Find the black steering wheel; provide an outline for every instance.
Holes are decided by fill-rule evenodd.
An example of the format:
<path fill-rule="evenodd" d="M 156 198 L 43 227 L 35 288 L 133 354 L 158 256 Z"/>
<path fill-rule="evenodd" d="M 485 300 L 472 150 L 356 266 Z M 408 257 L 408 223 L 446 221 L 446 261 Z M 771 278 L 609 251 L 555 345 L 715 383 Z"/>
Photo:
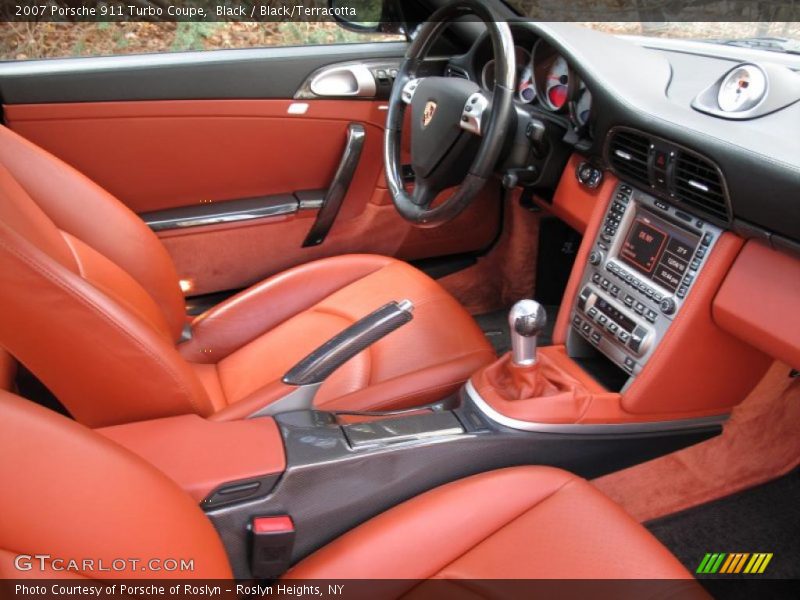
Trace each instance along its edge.
<path fill-rule="evenodd" d="M 476 0 L 460 0 L 437 10 L 423 26 L 407 50 L 390 97 L 384 143 L 384 161 L 387 184 L 396 208 L 405 219 L 420 227 L 435 227 L 456 217 L 472 202 L 490 177 L 499 158 L 512 123 L 516 65 L 513 39 L 507 23 L 497 19 L 489 8 Z M 436 40 L 452 20 L 467 15 L 475 15 L 485 23 L 492 43 L 495 60 L 495 85 L 491 97 L 487 97 L 475 82 L 454 77 L 423 77 L 420 72 L 424 60 Z M 405 190 L 400 161 L 400 139 L 407 105 L 411 105 L 411 159 L 414 175 L 414 188 L 411 195 Z M 431 207 L 439 192 L 457 185 L 457 189 L 444 201 Z"/>

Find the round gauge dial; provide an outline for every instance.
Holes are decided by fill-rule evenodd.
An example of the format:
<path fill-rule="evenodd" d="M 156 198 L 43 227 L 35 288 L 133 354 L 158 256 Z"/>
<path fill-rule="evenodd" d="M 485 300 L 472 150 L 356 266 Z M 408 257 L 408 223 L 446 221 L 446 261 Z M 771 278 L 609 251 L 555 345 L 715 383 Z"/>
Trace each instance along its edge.
<path fill-rule="evenodd" d="M 754 65 L 743 65 L 733 69 L 725 78 L 720 86 L 718 93 L 718 103 L 721 110 L 727 112 L 740 112 L 748 110 L 757 105 L 765 95 L 767 87 L 767 82 L 763 71 Z"/>
<path fill-rule="evenodd" d="M 532 101 L 535 97 L 535 93 L 532 82 L 532 73 L 530 55 L 524 48 L 515 45 L 516 65 L 517 70 L 516 79 L 516 96 L 519 101 L 527 103 Z M 484 88 L 489 91 L 494 90 L 495 74 L 495 60 L 491 58 L 484 66 L 481 73 L 481 82 Z"/>
<path fill-rule="evenodd" d="M 540 39 L 534 47 L 532 63 L 533 79 L 538 98 L 544 107 L 555 112 L 561 111 L 567 104 L 569 97 L 570 70 L 566 59 L 555 51 L 549 44 Z"/>
<path fill-rule="evenodd" d="M 566 60 L 559 54 L 547 70 L 544 85 L 544 95 L 551 108 L 558 110 L 562 109 L 565 105 L 568 97 L 569 69 Z"/>
<path fill-rule="evenodd" d="M 579 128 L 585 127 L 588 123 L 591 114 L 592 104 L 592 97 L 591 93 L 586 86 L 584 82 L 573 75 L 573 79 L 577 79 L 577 89 L 572 95 L 570 102 L 570 113 L 575 126 Z"/>

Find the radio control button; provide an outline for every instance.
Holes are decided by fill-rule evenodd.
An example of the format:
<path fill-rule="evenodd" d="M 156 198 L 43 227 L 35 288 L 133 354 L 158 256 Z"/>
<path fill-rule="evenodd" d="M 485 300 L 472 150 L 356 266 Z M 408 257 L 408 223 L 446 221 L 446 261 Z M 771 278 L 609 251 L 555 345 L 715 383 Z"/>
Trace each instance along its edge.
<path fill-rule="evenodd" d="M 613 322 L 609 322 L 606 327 L 609 332 L 613 334 L 617 332 L 619 328 L 617 324 Z"/>
<path fill-rule="evenodd" d="M 692 283 L 694 279 L 694 275 L 690 273 L 686 275 L 685 274 L 684 280 L 683 280 L 686 285 L 688 285 Z"/>
<path fill-rule="evenodd" d="M 634 369 L 636 365 L 636 363 L 633 359 L 629 357 L 625 357 L 624 361 L 624 365 L 625 369 L 629 372 L 633 372 Z"/>
<path fill-rule="evenodd" d="M 594 273 L 591 279 L 593 283 L 598 284 L 599 284 L 602 278 L 600 274 L 598 273 Z"/>
<path fill-rule="evenodd" d="M 713 234 L 710 232 L 706 232 L 703 237 L 701 244 L 706 247 L 710 245 L 710 244 L 713 239 Z"/>
<path fill-rule="evenodd" d="M 645 318 L 652 323 L 655 323 L 656 320 L 658 315 L 654 310 L 648 309 L 645 315 Z"/>
<path fill-rule="evenodd" d="M 591 324 L 587 323 L 589 322 L 584 322 L 581 328 L 582 331 L 587 334 L 591 333 L 592 329 Z"/>
<path fill-rule="evenodd" d="M 656 302 L 661 303 L 663 299 L 663 297 L 660 293 L 656 292 L 655 292 L 653 297 Z"/>
<path fill-rule="evenodd" d="M 661 301 L 660 306 L 661 311 L 666 315 L 670 315 L 674 313 L 676 309 L 676 304 L 674 300 L 670 297 L 666 297 Z"/>
<path fill-rule="evenodd" d="M 577 327 L 581 325 L 582 324 L 582 320 L 579 315 L 575 315 L 573 318 L 572 323 Z"/>
<path fill-rule="evenodd" d="M 646 308 L 645 305 L 640 302 L 636 302 L 634 306 L 634 310 L 639 314 L 643 314 Z"/>
<path fill-rule="evenodd" d="M 587 313 L 589 317 L 593 319 L 597 316 L 598 312 L 598 309 L 594 307 L 591 307 Z"/>
<path fill-rule="evenodd" d="M 706 252 L 707 251 L 703 248 L 698 248 L 696 252 L 696 257 L 700 259 L 701 259 L 705 256 Z"/>
<path fill-rule="evenodd" d="M 624 344 L 626 344 L 630 338 L 630 335 L 627 331 L 623 330 L 619 330 L 617 334 L 618 339 Z"/>
<path fill-rule="evenodd" d="M 693 270 L 698 270 L 700 266 L 701 262 L 699 258 L 696 258 L 692 260 L 690 267 Z"/>
<path fill-rule="evenodd" d="M 608 289 L 610 285 L 610 281 L 607 279 L 603 278 L 600 284 L 601 286 L 604 290 L 608 290 Z"/>
<path fill-rule="evenodd" d="M 603 325 L 604 325 L 608 322 L 608 318 L 604 315 L 600 315 L 597 319 L 598 324 Z"/>
<path fill-rule="evenodd" d="M 598 344 L 599 344 L 600 341 L 602 337 L 600 333 L 596 332 L 595 332 L 591 334 L 591 339 L 593 343 Z"/>
<path fill-rule="evenodd" d="M 601 252 L 597 251 L 593 251 L 590 253 L 589 260 L 590 264 L 597 266 L 602 262 L 603 256 Z"/>
<path fill-rule="evenodd" d="M 615 285 L 611 285 L 610 292 L 612 296 L 617 297 L 621 291 L 619 287 Z"/>
<path fill-rule="evenodd" d="M 676 295 L 680 298 L 684 298 L 688 292 L 688 287 L 685 285 L 681 285 L 678 290 Z"/>
<path fill-rule="evenodd" d="M 630 295 L 626 295 L 623 300 L 625 305 L 629 307 L 632 307 L 634 303 L 635 299 Z"/>

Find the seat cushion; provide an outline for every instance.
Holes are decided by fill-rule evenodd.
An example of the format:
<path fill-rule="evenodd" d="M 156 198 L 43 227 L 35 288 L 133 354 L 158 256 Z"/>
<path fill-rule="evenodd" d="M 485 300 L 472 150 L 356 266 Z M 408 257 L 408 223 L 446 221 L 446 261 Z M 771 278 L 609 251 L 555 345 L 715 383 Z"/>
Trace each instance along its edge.
<path fill-rule="evenodd" d="M 495 359 L 493 350 L 469 314 L 438 283 L 406 263 L 387 257 L 371 255 L 349 255 L 316 261 L 284 272 L 243 292 L 195 319 L 192 339 L 179 347 L 184 357 L 193 362 L 217 409 L 244 401 L 259 405 L 258 398 L 267 398 L 289 368 L 345 328 L 389 302 L 409 299 L 414 303 L 413 320 L 351 359 L 324 382 L 315 399 L 316 405 L 327 410 L 367 410 L 401 408 L 437 400 L 456 390 L 476 369 Z"/>
<path fill-rule="evenodd" d="M 651 534 L 615 504 L 582 479 L 564 471 L 547 467 L 515 467 L 476 475 L 434 489 L 397 506 L 365 523 L 303 560 L 285 575 L 290 579 L 351 579 L 376 578 L 417 580 L 429 578 L 466 579 L 690 579 L 692 575 Z"/>

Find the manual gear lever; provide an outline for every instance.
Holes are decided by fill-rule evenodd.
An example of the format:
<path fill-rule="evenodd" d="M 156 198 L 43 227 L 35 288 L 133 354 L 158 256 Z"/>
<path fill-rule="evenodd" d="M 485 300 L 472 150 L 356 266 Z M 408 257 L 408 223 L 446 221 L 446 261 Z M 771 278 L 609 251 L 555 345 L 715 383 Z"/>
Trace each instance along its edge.
<path fill-rule="evenodd" d="M 531 299 L 523 299 L 514 304 L 509 313 L 509 324 L 511 332 L 512 352 L 512 360 L 514 365 L 520 367 L 528 367 L 537 364 L 537 354 L 538 336 L 545 328 L 547 321 L 547 315 L 541 304 Z"/>

